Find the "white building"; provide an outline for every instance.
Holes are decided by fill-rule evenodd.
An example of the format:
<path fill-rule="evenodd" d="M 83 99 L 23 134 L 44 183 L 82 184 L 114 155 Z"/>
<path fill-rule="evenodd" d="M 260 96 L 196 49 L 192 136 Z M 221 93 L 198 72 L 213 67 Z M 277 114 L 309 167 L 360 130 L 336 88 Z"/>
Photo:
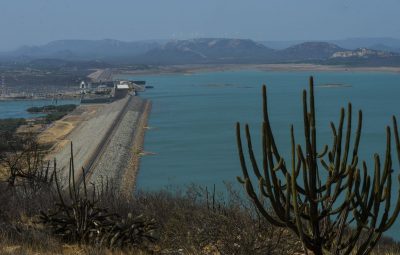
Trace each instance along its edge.
<path fill-rule="evenodd" d="M 127 84 L 116 84 L 114 88 L 114 97 L 117 99 L 124 98 L 128 93 L 130 89 L 130 86 Z"/>
<path fill-rule="evenodd" d="M 85 94 L 90 93 L 91 89 L 90 83 L 85 83 L 87 82 L 83 81 L 80 84 L 80 92 L 81 94 Z"/>

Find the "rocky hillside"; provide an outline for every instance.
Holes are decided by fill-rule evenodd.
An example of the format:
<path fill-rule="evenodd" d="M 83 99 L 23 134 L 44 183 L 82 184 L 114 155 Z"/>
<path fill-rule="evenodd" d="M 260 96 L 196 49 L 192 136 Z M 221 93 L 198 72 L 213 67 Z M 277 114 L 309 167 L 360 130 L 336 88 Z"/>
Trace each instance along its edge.
<path fill-rule="evenodd" d="M 69 40 L 55 41 L 42 46 L 28 47 L 23 47 L 15 51 L 0 54 L 0 62 L 5 60 L 12 61 L 39 63 L 43 65 L 61 61 L 76 62 L 92 62 L 103 65 L 111 64 L 115 66 L 122 66 L 128 64 L 169 65 L 178 64 L 255 64 L 278 63 L 303 63 L 365 65 L 373 66 L 384 65 L 400 65 L 399 53 L 394 53 L 384 45 L 380 45 L 380 50 L 363 47 L 358 49 L 344 48 L 330 42 L 304 42 L 281 49 L 272 49 L 259 42 L 247 39 L 211 38 L 199 38 L 190 40 L 158 41 L 148 41 L 126 42 L 108 39 L 95 41 L 85 40 Z"/>
<path fill-rule="evenodd" d="M 386 51 L 379 50 L 375 50 L 364 48 L 358 48 L 360 49 L 343 51 L 338 51 L 332 54 L 331 58 L 388 58 L 393 57 L 400 56 L 400 54 Z"/>
<path fill-rule="evenodd" d="M 301 61 L 318 60 L 322 60 L 326 59 L 330 57 L 335 53 L 340 51 L 344 51 L 344 49 L 334 44 L 325 42 L 306 42 L 293 46 L 289 47 L 280 51 L 279 52 L 279 59 L 289 61 Z"/>
<path fill-rule="evenodd" d="M 275 51 L 261 44 L 251 40 L 237 39 L 225 39 L 204 38 L 200 39 L 184 40 L 171 41 L 162 46 L 156 48 L 149 51 L 140 57 L 140 61 L 158 64 L 167 64 L 171 63 L 178 64 L 220 63 L 254 63 L 267 62 L 273 59 L 275 54 Z"/>
<path fill-rule="evenodd" d="M 25 46 L 7 54 L 21 58 L 35 59 L 40 58 L 54 58 L 68 60 L 93 60 L 114 58 L 123 57 L 132 57 L 146 52 L 151 49 L 159 46 L 159 43 L 155 41 L 148 41 L 126 42 L 116 40 L 107 39 L 103 40 L 60 40 L 51 42 L 41 46 Z"/>

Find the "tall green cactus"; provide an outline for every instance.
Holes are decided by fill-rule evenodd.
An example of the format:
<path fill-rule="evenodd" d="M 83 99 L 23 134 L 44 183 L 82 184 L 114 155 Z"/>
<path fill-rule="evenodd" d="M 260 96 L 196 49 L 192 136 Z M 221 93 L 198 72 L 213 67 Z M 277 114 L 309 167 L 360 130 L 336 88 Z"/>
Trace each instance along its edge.
<path fill-rule="evenodd" d="M 368 254 L 375 246 L 383 233 L 393 225 L 400 211 L 400 193 L 398 194 L 395 208 L 391 209 L 392 174 L 391 131 L 390 127 L 386 127 L 386 150 L 383 165 L 378 154 L 374 155 L 374 172 L 371 176 L 365 162 L 359 163 L 358 150 L 361 135 L 362 121 L 362 112 L 358 111 L 358 123 L 355 134 L 355 139 L 351 139 L 352 129 L 352 107 L 349 102 L 347 113 L 347 125 L 345 129 L 345 109 L 341 108 L 339 123 L 337 127 L 331 122 L 333 141 L 331 147 L 325 145 L 321 151 L 317 147 L 317 136 L 315 112 L 313 77 L 310 77 L 310 88 L 309 103 L 306 90 L 303 91 L 303 112 L 305 145 L 296 144 L 293 124 L 291 128 L 291 156 L 288 161 L 281 157 L 270 124 L 267 106 L 266 86 L 263 86 L 262 163 L 260 168 L 254 154 L 249 127 L 246 123 L 245 130 L 249 157 L 258 184 L 253 184 L 255 178 L 251 178 L 247 166 L 242 144 L 240 123 L 236 125 L 238 151 L 243 174 L 243 178 L 238 177 L 239 182 L 243 183 L 247 193 L 261 214 L 271 223 L 277 226 L 290 228 L 301 240 L 306 250 L 310 250 L 315 254 Z M 393 116 L 393 127 L 398 159 L 400 164 L 400 143 L 396 120 Z M 255 186 L 259 186 L 257 194 Z M 268 205 L 265 200 L 269 201 Z"/>

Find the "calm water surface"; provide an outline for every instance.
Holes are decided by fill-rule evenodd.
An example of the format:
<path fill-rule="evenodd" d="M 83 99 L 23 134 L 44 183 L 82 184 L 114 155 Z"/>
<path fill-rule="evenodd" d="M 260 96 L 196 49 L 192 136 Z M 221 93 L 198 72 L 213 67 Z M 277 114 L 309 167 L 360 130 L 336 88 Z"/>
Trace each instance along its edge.
<path fill-rule="evenodd" d="M 146 132 L 145 149 L 157 155 L 142 158 L 138 182 L 138 188 L 153 190 L 169 186 L 181 186 L 196 183 L 210 187 L 214 184 L 222 188 L 224 181 L 236 183 L 235 177 L 241 174 L 235 139 L 235 125 L 237 121 L 250 124 L 256 150 L 260 156 L 261 98 L 261 86 L 264 82 L 268 87 L 269 109 L 271 121 L 281 154 L 289 156 L 290 146 L 289 127 L 293 123 L 296 128 L 297 142 L 302 142 L 301 91 L 308 86 L 309 72 L 279 72 L 235 71 L 235 72 L 201 73 L 190 75 L 160 75 L 139 77 L 155 87 L 146 91 L 143 96 L 152 99 L 153 107 L 149 122 L 151 129 Z M 360 156 L 370 164 L 373 154 L 377 152 L 383 155 L 385 146 L 385 126 L 391 124 L 391 117 L 394 113 L 400 119 L 400 74 L 386 73 L 319 72 L 314 74 L 317 87 L 315 88 L 317 111 L 318 139 L 320 144 L 331 143 L 330 121 L 338 123 L 340 107 L 346 106 L 350 100 L 353 105 L 353 116 L 357 116 L 358 109 L 363 109 L 363 133 L 360 146 Z M 388 232 L 398 240 L 399 235 L 393 234 L 400 230 L 400 222 Z M 348 86 L 326 88 L 317 85 L 328 84 L 343 84 Z M 399 173 L 396 157 L 395 174 Z M 353 128 L 357 119 L 353 118 Z M 396 182 L 395 189 L 399 188 Z"/>
<path fill-rule="evenodd" d="M 11 118 L 31 118 L 37 116 L 41 116 L 37 114 L 32 114 L 26 111 L 29 107 L 39 107 L 47 105 L 51 105 L 55 104 L 55 101 L 50 99 L 45 99 L 41 100 L 25 100 L 7 101 L 9 100 L 4 101 L 0 101 L 0 119 Z M 57 105 L 68 104 L 79 104 L 79 100 L 57 100 Z"/>

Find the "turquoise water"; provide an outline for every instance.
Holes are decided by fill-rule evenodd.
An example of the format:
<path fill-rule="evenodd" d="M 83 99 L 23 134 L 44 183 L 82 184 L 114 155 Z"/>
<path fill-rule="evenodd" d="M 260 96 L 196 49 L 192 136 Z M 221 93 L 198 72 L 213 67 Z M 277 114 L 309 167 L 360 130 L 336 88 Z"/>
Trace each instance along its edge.
<path fill-rule="evenodd" d="M 282 154 L 288 155 L 290 138 L 289 133 L 290 124 L 294 124 L 299 140 L 302 134 L 301 95 L 303 89 L 308 87 L 309 72 L 274 72 L 238 71 L 236 72 L 202 73 L 190 75 L 161 75 L 140 77 L 156 88 L 147 90 L 142 96 L 152 99 L 153 106 L 149 122 L 150 130 L 146 133 L 145 150 L 157 154 L 142 158 L 138 184 L 139 188 L 154 189 L 170 185 L 181 185 L 193 182 L 206 185 L 220 184 L 224 181 L 235 182 L 235 176 L 241 173 L 237 154 L 235 136 L 235 125 L 237 121 L 250 124 L 254 139 L 255 147 L 259 147 L 261 119 L 261 86 L 264 82 L 268 87 L 269 109 L 271 121 Z M 385 141 L 385 126 L 391 123 L 391 118 L 393 114 L 400 118 L 400 74 L 382 73 L 318 73 L 314 74 L 317 87 L 315 87 L 317 111 L 317 120 L 319 141 L 331 143 L 330 121 L 338 122 L 340 107 L 345 106 L 351 100 L 353 107 L 353 116 L 357 116 L 358 109 L 363 109 L 363 134 L 360 146 L 361 158 L 370 159 L 374 152 L 384 153 Z M 338 83 L 352 86 L 325 88 L 317 85 Z M 353 118 L 353 128 L 357 119 Z"/>
<path fill-rule="evenodd" d="M 235 139 L 235 121 L 250 124 L 257 155 L 260 155 L 261 97 L 261 85 L 266 82 L 268 90 L 270 118 L 281 154 L 288 156 L 290 139 L 289 132 L 290 124 L 294 124 L 299 143 L 302 136 L 301 93 L 303 89 L 308 87 L 309 72 L 276 72 L 238 71 L 236 72 L 202 73 L 190 75 L 160 75 L 139 77 L 155 87 L 146 91 L 142 96 L 152 99 L 153 106 L 149 121 L 150 130 L 146 131 L 145 150 L 156 154 L 142 158 L 138 180 L 138 188 L 153 190 L 168 186 L 182 186 L 195 183 L 210 187 L 214 184 L 222 188 L 224 180 L 236 184 L 235 177 L 241 174 Z M 345 106 L 351 100 L 353 107 L 353 116 L 357 116 L 358 109 L 363 109 L 363 133 L 360 145 L 360 157 L 370 163 L 374 152 L 383 154 L 385 146 L 385 126 L 391 124 L 392 113 L 400 119 L 400 74 L 382 73 L 319 72 L 314 74 L 316 85 L 331 83 L 345 84 L 351 87 L 315 88 L 317 111 L 318 138 L 320 143 L 331 143 L 330 121 L 338 122 L 340 107 Z M 400 230 L 400 224 L 399 223 L 388 232 L 398 240 L 394 233 Z M 400 173 L 395 157 L 395 175 Z M 356 119 L 353 117 L 353 127 L 356 127 Z M 393 190 L 394 195 L 398 191 Z"/>
<path fill-rule="evenodd" d="M 11 118 L 30 118 L 35 117 L 41 115 L 35 114 L 31 114 L 25 110 L 31 107 L 38 107 L 55 104 L 55 101 L 51 100 L 44 99 L 42 100 L 26 100 L 4 101 L 0 101 L 0 119 Z M 79 100 L 57 100 L 57 105 L 68 104 L 79 104 Z"/>

